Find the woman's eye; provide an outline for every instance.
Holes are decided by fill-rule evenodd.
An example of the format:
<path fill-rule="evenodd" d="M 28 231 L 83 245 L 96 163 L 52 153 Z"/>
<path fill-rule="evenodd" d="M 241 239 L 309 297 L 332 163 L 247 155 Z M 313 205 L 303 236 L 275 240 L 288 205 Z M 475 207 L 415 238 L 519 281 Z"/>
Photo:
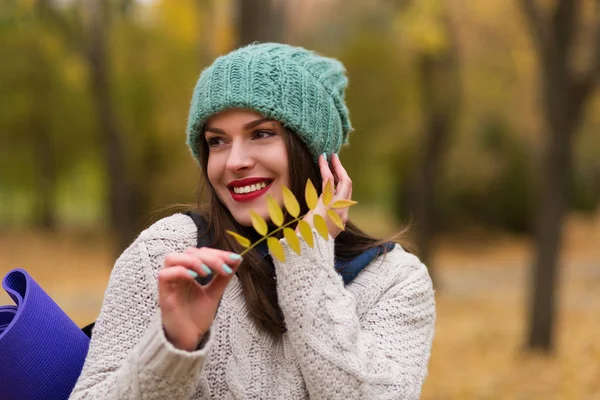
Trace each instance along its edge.
<path fill-rule="evenodd" d="M 207 143 L 209 147 L 215 147 L 220 145 L 224 142 L 222 138 L 217 137 L 213 137 L 211 138 L 207 138 Z"/>
<path fill-rule="evenodd" d="M 253 135 L 253 139 L 262 139 L 270 137 L 276 135 L 274 132 L 261 130 L 262 131 L 256 131 Z"/>

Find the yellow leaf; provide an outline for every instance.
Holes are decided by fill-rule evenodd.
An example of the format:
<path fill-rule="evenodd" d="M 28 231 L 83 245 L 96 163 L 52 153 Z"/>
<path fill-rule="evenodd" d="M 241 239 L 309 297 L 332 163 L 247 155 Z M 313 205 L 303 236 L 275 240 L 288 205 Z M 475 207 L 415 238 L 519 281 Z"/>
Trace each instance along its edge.
<path fill-rule="evenodd" d="M 298 237 L 295 232 L 295 231 L 290 228 L 284 228 L 284 236 L 289 246 L 299 255 L 300 255 L 300 242 Z"/>
<path fill-rule="evenodd" d="M 267 240 L 267 244 L 271 255 L 281 262 L 285 262 L 285 257 L 284 250 L 281 244 L 277 238 L 273 237 L 268 237 Z"/>
<path fill-rule="evenodd" d="M 235 238 L 238 243 L 243 247 L 245 248 L 249 247 L 251 243 L 249 239 L 245 238 L 245 237 L 234 232 L 229 230 L 226 231 L 226 232 Z"/>
<path fill-rule="evenodd" d="M 328 240 L 328 229 L 326 223 L 324 219 L 321 215 L 317 214 L 316 213 L 313 217 L 313 223 L 318 233 L 326 240 Z"/>
<path fill-rule="evenodd" d="M 271 220 L 275 225 L 279 227 L 283 224 L 284 218 L 283 213 L 279 205 L 275 199 L 271 196 L 267 194 L 267 199 L 268 209 Z"/>
<path fill-rule="evenodd" d="M 286 208 L 290 215 L 292 215 L 295 219 L 300 213 L 300 207 L 298 202 L 296 198 L 290 189 L 285 186 L 283 186 L 282 190 L 283 194 L 283 198 L 284 204 Z"/>
<path fill-rule="evenodd" d="M 345 228 L 340 216 L 333 210 L 329 209 L 327 211 L 327 215 L 335 225 L 339 227 L 340 229 L 345 230 Z"/>
<path fill-rule="evenodd" d="M 333 186 L 331 180 L 328 180 L 325 186 L 323 193 L 323 203 L 326 208 L 330 203 L 333 197 Z"/>
<path fill-rule="evenodd" d="M 301 235 L 307 244 L 312 248 L 314 245 L 312 230 L 310 226 L 306 221 L 302 220 L 301 219 L 298 223 L 298 227 L 297 227 L 300 232 Z"/>
<path fill-rule="evenodd" d="M 341 199 L 343 200 L 336 200 L 330 207 L 335 209 L 348 208 L 358 203 L 355 201 L 349 200 L 345 200 Z"/>
<path fill-rule="evenodd" d="M 315 188 L 311 180 L 309 179 L 308 179 L 306 184 L 305 193 L 305 199 L 308 206 L 310 210 L 314 210 L 316 208 L 318 201 L 318 196 Z"/>
<path fill-rule="evenodd" d="M 250 212 L 252 223 L 254 228 L 260 235 L 265 236 L 267 235 L 268 229 L 267 224 L 263 218 L 258 214 L 252 210 L 250 210 Z"/>

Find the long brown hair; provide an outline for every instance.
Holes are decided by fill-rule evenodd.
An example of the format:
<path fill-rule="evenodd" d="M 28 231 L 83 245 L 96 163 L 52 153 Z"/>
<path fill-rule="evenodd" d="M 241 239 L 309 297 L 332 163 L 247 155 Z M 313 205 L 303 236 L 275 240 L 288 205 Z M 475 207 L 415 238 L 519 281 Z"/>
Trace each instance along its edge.
<path fill-rule="evenodd" d="M 260 256 L 256 248 L 245 254 L 244 259 L 237 272 L 237 276 L 240 280 L 249 314 L 259 329 L 271 334 L 274 339 L 279 339 L 286 330 L 282 311 L 279 306 L 272 264 Z M 230 235 L 226 234 L 226 230 L 237 232 L 249 238 L 257 238 L 256 234 L 251 227 L 245 227 L 239 224 L 219 199 L 207 176 L 207 165 L 209 150 L 206 140 L 201 140 L 201 159 L 203 179 L 198 199 L 198 210 L 207 222 L 207 232 L 199 232 L 199 234 L 210 234 L 212 247 L 240 253 L 243 249 Z M 304 189 L 308 178 L 312 180 L 320 196 L 322 181 L 319 170 L 307 148 L 297 135 L 285 128 L 284 138 L 289 162 L 290 189 L 299 201 L 302 215 L 309 211 L 304 198 Z M 335 239 L 335 257 L 343 260 L 351 259 L 371 248 L 379 246 L 390 240 L 379 240 L 365 233 L 348 219 L 345 228 Z M 403 235 L 404 231 L 390 239 L 396 241 Z M 286 222 L 293 218 L 286 214 Z"/>

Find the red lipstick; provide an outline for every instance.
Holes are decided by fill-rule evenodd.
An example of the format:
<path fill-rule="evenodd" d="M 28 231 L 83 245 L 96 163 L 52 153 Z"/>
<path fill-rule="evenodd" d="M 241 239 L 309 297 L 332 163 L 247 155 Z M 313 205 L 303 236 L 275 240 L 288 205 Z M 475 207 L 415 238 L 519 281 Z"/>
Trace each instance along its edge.
<path fill-rule="evenodd" d="M 271 179 L 258 177 L 256 178 L 246 178 L 244 179 L 231 181 L 227 186 L 233 199 L 238 202 L 247 202 L 259 197 L 266 193 L 270 188 L 272 184 L 273 180 Z M 249 193 L 234 193 L 234 187 L 242 187 L 250 185 L 262 182 L 267 182 L 266 187 Z"/>
<path fill-rule="evenodd" d="M 246 186 L 265 181 L 271 183 L 272 179 L 267 178 L 263 177 L 254 177 L 250 178 L 246 178 L 239 180 L 234 180 L 227 184 L 227 186 L 231 189 L 233 189 L 233 187 L 241 187 Z"/>

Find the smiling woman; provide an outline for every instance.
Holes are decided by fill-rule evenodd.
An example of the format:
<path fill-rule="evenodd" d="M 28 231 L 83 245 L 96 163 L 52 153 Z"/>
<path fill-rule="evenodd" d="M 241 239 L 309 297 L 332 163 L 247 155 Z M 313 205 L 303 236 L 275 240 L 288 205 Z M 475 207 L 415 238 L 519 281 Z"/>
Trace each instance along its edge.
<path fill-rule="evenodd" d="M 326 186 L 331 185 L 333 201 L 352 200 L 352 182 L 337 154 L 352 129 L 344 99 L 347 80 L 342 63 L 299 47 L 270 43 L 246 46 L 219 58 L 201 74 L 192 97 L 186 141 L 202 169 L 202 180 L 208 183 L 194 218 L 202 220 L 203 229 L 198 229 L 190 217 L 181 213 L 163 219 L 144 231 L 116 261 L 94 331 L 84 367 L 71 399 L 113 398 L 147 398 L 194 399 L 224 398 L 257 399 L 419 398 L 431 350 L 435 312 L 433 291 L 426 267 L 399 244 L 370 237 L 348 220 L 348 208 L 326 210 Z M 269 201 L 284 205 L 283 189 L 288 188 L 299 201 L 298 208 L 309 234 L 296 237 L 292 231 L 273 239 L 283 248 L 285 262 L 270 256 L 267 246 L 257 246 L 240 257 L 241 246 L 227 231 L 255 239 L 250 211 L 259 214 L 271 227 Z M 317 185 L 318 205 L 307 207 L 303 192 L 308 179 Z M 330 212 L 338 223 L 327 217 L 326 240 L 312 227 Z M 284 221 L 292 221 L 293 216 L 285 214 Z M 196 248 L 198 242 L 207 243 L 206 247 Z M 300 252 L 293 251 L 299 242 Z"/>
<path fill-rule="evenodd" d="M 251 208 L 265 219 L 269 218 L 267 204 L 263 196 L 268 192 L 282 205 L 282 186 L 289 186 L 289 175 L 288 158 L 284 136 L 286 132 L 280 123 L 250 110 L 230 109 L 212 116 L 207 122 L 204 131 L 208 153 L 206 169 L 208 180 L 220 200 L 239 223 L 246 226 L 251 224 L 249 212 Z"/>

